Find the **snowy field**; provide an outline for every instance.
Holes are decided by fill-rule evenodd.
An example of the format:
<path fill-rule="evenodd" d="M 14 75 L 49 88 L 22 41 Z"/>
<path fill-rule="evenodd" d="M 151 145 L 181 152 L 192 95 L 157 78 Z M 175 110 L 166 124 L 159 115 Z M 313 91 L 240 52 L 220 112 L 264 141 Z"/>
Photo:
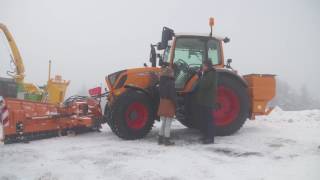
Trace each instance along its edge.
<path fill-rule="evenodd" d="M 215 145 L 203 145 L 198 142 L 200 134 L 196 131 L 185 128 L 177 122 L 173 127 L 173 137 L 176 142 L 176 146 L 172 147 L 157 146 L 156 141 L 157 128 L 153 129 L 151 133 L 144 139 L 135 141 L 125 141 L 117 138 L 106 125 L 101 133 L 91 133 L 70 137 L 60 137 L 35 141 L 25 144 L 0 145 L 0 180 L 32 179 L 39 180 L 69 180 L 118 179 L 131 180 L 156 179 L 177 180 L 196 179 L 257 180 L 283 180 L 287 179 L 294 180 L 320 180 L 320 110 L 315 110 L 295 112 L 286 112 L 276 109 L 269 117 L 259 117 L 256 121 L 248 121 L 240 131 L 232 136 L 226 137 L 217 137 Z M 156 127 L 160 126 L 157 122 Z"/>

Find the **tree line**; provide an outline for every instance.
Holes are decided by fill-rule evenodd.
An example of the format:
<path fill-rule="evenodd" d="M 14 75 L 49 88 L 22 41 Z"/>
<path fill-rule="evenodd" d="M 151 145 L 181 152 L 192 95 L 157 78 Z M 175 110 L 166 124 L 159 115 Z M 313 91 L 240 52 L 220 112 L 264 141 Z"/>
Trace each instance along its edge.
<path fill-rule="evenodd" d="M 285 81 L 277 78 L 276 96 L 272 104 L 277 106 L 281 108 L 282 110 L 293 111 L 301 110 L 316 109 L 320 109 L 320 100 L 316 97 L 311 94 L 308 88 L 305 84 L 301 86 L 301 88 L 297 90 L 291 86 Z"/>

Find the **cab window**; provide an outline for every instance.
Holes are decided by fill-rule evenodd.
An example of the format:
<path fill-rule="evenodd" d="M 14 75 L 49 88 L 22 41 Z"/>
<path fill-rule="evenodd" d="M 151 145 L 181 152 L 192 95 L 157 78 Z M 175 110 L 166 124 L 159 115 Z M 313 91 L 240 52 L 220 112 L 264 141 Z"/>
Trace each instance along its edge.
<path fill-rule="evenodd" d="M 213 65 L 221 64 L 220 63 L 220 48 L 219 43 L 220 45 L 219 41 L 212 39 L 210 40 L 209 40 L 207 44 L 208 46 L 208 59 L 210 59 L 212 61 Z"/>
<path fill-rule="evenodd" d="M 203 60 L 204 60 L 205 46 L 205 45 L 204 41 L 200 39 L 190 38 L 181 38 L 177 40 L 174 56 L 174 62 L 180 61 L 183 60 L 186 64 L 191 65 L 201 65 Z"/>
<path fill-rule="evenodd" d="M 169 46 L 164 50 L 163 57 L 163 61 L 165 62 L 169 62 L 170 58 L 170 56 L 169 58 L 171 46 Z"/>
<path fill-rule="evenodd" d="M 182 60 L 188 64 L 189 65 L 201 65 L 204 60 L 205 56 L 205 52 L 206 44 L 207 42 L 208 53 L 207 55 L 208 59 L 212 61 L 213 65 L 215 65 L 220 64 L 221 60 L 220 59 L 220 44 L 218 40 L 214 39 L 207 40 L 198 38 L 179 38 L 176 43 L 176 46 L 174 56 L 174 62 L 179 61 L 177 60 Z M 170 53 L 166 53 L 167 55 Z"/>

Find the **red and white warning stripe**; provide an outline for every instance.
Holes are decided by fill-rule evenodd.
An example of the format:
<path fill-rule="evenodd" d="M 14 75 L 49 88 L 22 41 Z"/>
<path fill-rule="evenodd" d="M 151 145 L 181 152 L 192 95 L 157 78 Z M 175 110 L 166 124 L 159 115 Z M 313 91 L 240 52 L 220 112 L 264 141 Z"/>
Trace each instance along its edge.
<path fill-rule="evenodd" d="M 5 127 L 9 126 L 9 120 L 8 115 L 9 117 L 9 112 L 7 107 L 3 98 L 1 96 L 0 101 L 0 117 L 2 125 Z"/>

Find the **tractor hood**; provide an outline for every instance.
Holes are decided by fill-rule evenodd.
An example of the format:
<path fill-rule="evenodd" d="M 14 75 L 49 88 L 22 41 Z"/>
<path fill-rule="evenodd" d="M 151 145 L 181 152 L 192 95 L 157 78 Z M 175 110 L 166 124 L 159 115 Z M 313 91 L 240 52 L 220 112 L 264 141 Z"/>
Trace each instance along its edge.
<path fill-rule="evenodd" d="M 122 88 L 125 86 L 132 86 L 141 88 L 145 88 L 150 86 L 150 84 L 159 82 L 158 81 L 158 73 L 160 72 L 160 68 L 154 67 L 145 67 L 141 68 L 135 68 L 118 71 L 107 76 L 106 77 L 105 79 L 107 83 L 109 90 L 117 89 Z"/>

